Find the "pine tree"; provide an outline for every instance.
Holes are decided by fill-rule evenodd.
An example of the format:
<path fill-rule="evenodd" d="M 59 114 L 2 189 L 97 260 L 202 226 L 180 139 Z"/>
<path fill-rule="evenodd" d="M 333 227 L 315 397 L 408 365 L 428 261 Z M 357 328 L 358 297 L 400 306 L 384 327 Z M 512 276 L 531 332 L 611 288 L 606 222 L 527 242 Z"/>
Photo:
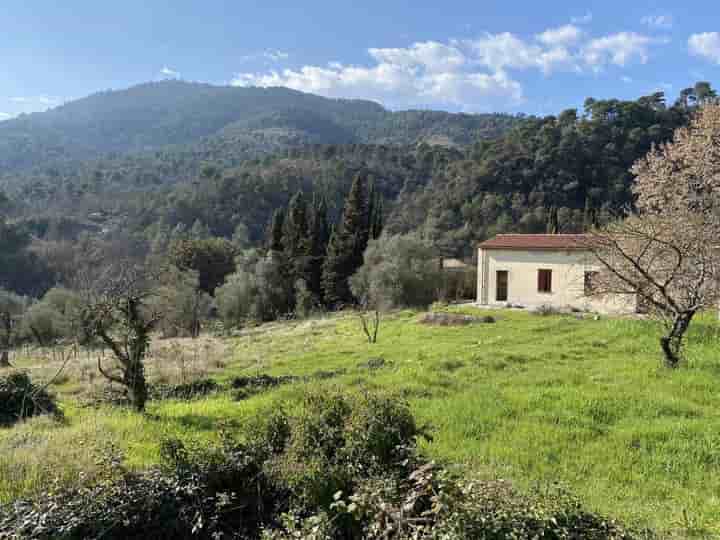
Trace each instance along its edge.
<path fill-rule="evenodd" d="M 284 251 L 283 240 L 285 213 L 284 209 L 277 209 L 273 214 L 272 218 L 267 230 L 266 237 L 266 247 L 268 251 L 276 252 L 280 252 Z"/>

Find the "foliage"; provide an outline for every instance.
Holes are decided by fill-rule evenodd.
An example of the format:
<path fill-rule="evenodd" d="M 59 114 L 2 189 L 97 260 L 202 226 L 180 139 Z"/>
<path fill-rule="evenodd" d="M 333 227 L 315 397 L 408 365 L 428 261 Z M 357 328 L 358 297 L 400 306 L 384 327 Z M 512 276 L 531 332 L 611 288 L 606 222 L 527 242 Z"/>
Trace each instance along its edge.
<path fill-rule="evenodd" d="M 237 326 L 249 321 L 270 321 L 290 312 L 292 290 L 285 274 L 281 254 L 274 252 L 263 255 L 254 250 L 249 250 L 237 258 L 237 271 L 227 277 L 225 284 L 218 288 L 215 295 L 219 314 L 226 323 Z"/>
<path fill-rule="evenodd" d="M 6 427 L 36 415 L 50 414 L 60 418 L 61 414 L 53 397 L 44 388 L 34 384 L 25 372 L 15 371 L 0 377 L 0 426 Z"/>
<path fill-rule="evenodd" d="M 16 329 L 19 324 L 22 315 L 26 307 L 26 303 L 24 299 L 6 290 L 0 289 L 0 367 L 6 367 L 9 365 L 8 356 L 8 352 L 10 348 L 16 340 Z"/>
<path fill-rule="evenodd" d="M 222 284 L 226 276 L 232 273 L 235 269 L 234 259 L 236 254 L 234 246 L 227 240 L 219 238 L 202 238 L 182 240 L 172 243 L 169 249 L 169 259 L 179 269 L 185 271 L 197 271 L 200 289 L 209 294 L 213 294 L 216 288 Z"/>
<path fill-rule="evenodd" d="M 174 267 L 169 267 L 161 278 L 161 284 L 156 293 L 149 301 L 155 312 L 160 314 L 158 326 L 164 337 L 189 336 L 194 337 L 198 336 L 203 322 L 210 317 L 214 299 L 200 288 L 198 274 L 195 270 L 181 271 Z"/>
<path fill-rule="evenodd" d="M 79 294 L 71 290 L 61 287 L 54 287 L 47 292 L 40 301 L 31 305 L 23 318 L 23 330 L 27 338 L 35 340 L 41 346 L 49 345 L 61 339 L 86 345 L 90 338 L 83 323 L 82 314 L 84 302 Z"/>
<path fill-rule="evenodd" d="M 362 264 L 363 255 L 368 243 L 371 223 L 370 204 L 366 174 L 360 172 L 354 180 L 344 206 L 342 217 L 337 227 L 330 238 L 324 263 L 322 281 L 324 298 L 329 306 L 334 307 L 355 302 L 350 288 L 349 279 Z"/>
<path fill-rule="evenodd" d="M 382 310 L 399 307 L 427 307 L 436 299 L 441 286 L 442 278 L 435 255 L 431 247 L 416 235 L 383 236 L 370 242 L 364 257 L 364 263 L 350 281 L 353 294 L 365 304 Z"/>

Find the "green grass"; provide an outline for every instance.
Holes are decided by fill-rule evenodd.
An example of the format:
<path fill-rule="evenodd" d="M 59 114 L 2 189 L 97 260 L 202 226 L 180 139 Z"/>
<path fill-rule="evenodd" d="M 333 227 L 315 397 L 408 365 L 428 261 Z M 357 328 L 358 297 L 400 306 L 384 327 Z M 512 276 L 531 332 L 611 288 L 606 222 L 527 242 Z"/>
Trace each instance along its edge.
<path fill-rule="evenodd" d="M 558 482 L 567 485 L 587 507 L 637 527 L 647 527 L 679 537 L 720 535 L 720 351 L 717 321 L 710 314 L 693 324 L 686 352 L 688 362 L 675 372 L 661 368 L 657 327 L 651 322 L 620 319 L 582 320 L 561 316 L 541 317 L 514 311 L 495 312 L 497 323 L 458 327 L 434 327 L 418 324 L 417 312 L 400 312 L 384 320 L 377 345 L 366 343 L 355 319 L 349 316 L 266 326 L 234 341 L 233 357 L 219 379 L 257 373 L 309 375 L 330 371 L 329 378 L 307 384 L 391 388 L 408 399 L 418 420 L 431 426 L 433 441 L 421 444 L 424 454 L 439 461 L 458 464 L 482 476 L 507 478 L 524 488 Z M 62 426 L 40 418 L 0 433 L 0 500 L 44 489 L 52 472 L 66 482 L 83 472 L 92 474 L 96 447 L 112 440 L 124 449 L 129 466 L 141 468 L 157 462 L 158 442 L 167 435 L 207 442 L 215 438 L 221 422 L 237 426 L 272 406 L 291 406 L 306 389 L 306 383 L 293 383 L 239 402 L 224 394 L 193 402 L 169 401 L 151 404 L 148 417 L 114 409 L 79 409 L 66 402 L 67 422 Z M 380 369 L 369 369 L 361 364 L 378 356 L 387 362 Z"/>

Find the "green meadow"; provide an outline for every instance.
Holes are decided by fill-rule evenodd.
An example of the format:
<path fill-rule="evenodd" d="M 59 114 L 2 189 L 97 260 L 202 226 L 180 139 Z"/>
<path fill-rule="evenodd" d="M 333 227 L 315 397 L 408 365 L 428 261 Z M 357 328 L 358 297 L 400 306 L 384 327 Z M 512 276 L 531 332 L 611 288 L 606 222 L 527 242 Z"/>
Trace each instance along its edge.
<path fill-rule="evenodd" d="M 220 426 L 242 432 L 243 423 L 273 407 L 292 407 L 309 385 L 391 389 L 409 401 L 418 421 L 428 427 L 432 439 L 420 443 L 424 455 L 481 477 L 509 479 L 524 490 L 560 484 L 576 495 L 587 508 L 618 519 L 633 527 L 654 529 L 661 537 L 720 537 L 720 326 L 711 314 L 695 321 L 687 341 L 685 365 L 672 372 L 662 367 L 658 343 L 659 329 L 652 321 L 534 315 L 518 311 L 488 312 L 465 307 L 454 311 L 496 317 L 496 323 L 464 326 L 430 326 L 419 323 L 419 312 L 403 311 L 384 317 L 376 345 L 367 343 L 353 314 L 257 327 L 231 339 L 227 363 L 213 377 L 226 382 L 239 375 L 295 375 L 298 380 L 238 401 L 231 390 L 193 401 L 152 401 L 146 416 L 108 406 L 90 408 L 77 405 L 77 382 L 63 379 L 55 388 L 66 416 L 63 423 L 40 417 L 0 432 L 0 501 L 5 502 L 62 484 L 89 480 L 102 449 L 112 445 L 122 450 L 128 466 L 140 469 L 156 463 L 161 439 L 176 436 L 200 445 L 217 439 Z"/>

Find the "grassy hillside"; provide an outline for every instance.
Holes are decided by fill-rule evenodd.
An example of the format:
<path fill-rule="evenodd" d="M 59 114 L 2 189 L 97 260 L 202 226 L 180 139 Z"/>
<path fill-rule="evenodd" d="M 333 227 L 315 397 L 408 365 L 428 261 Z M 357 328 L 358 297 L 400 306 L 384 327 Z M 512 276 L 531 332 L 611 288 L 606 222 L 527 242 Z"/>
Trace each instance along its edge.
<path fill-rule="evenodd" d="M 64 482 L 75 482 L 79 474 L 92 475 L 97 447 L 114 443 L 122 448 L 130 465 L 143 468 L 157 461 L 158 441 L 169 434 L 201 442 L 217 437 L 217 427 L 228 424 L 242 431 L 243 422 L 271 407 L 290 407 L 310 385 L 362 388 L 389 387 L 408 398 L 418 419 L 432 427 L 433 441 L 422 444 L 425 454 L 440 461 L 457 464 L 483 476 L 506 478 L 525 488 L 559 482 L 570 487 L 588 507 L 639 527 L 647 526 L 675 537 L 712 537 L 720 533 L 718 490 L 720 486 L 720 431 L 717 323 L 710 315 L 693 326 L 687 350 L 688 364 L 674 373 L 660 368 L 656 327 L 647 321 L 606 319 L 597 320 L 560 316 L 544 317 L 511 311 L 493 313 L 498 322 L 461 327 L 432 327 L 418 323 L 418 313 L 406 311 L 385 319 L 377 345 L 366 344 L 353 315 L 259 327 L 222 344 L 230 349 L 213 357 L 213 376 L 224 382 L 237 375 L 294 375 L 300 379 L 238 401 L 232 390 L 191 402 L 171 400 L 153 402 L 146 418 L 114 407 L 82 408 L 76 404 L 83 387 L 76 378 L 89 376 L 77 366 L 54 389 L 62 395 L 67 418 L 63 426 L 41 418 L 0 433 L 0 499 L 6 501 L 18 495 L 47 488 L 48 477 L 58 476 Z M 159 377 L 178 361 L 180 348 L 155 361 L 152 377 Z M 203 344 L 182 365 L 203 356 Z M 37 367 L 37 360 L 27 358 L 18 363 Z"/>

